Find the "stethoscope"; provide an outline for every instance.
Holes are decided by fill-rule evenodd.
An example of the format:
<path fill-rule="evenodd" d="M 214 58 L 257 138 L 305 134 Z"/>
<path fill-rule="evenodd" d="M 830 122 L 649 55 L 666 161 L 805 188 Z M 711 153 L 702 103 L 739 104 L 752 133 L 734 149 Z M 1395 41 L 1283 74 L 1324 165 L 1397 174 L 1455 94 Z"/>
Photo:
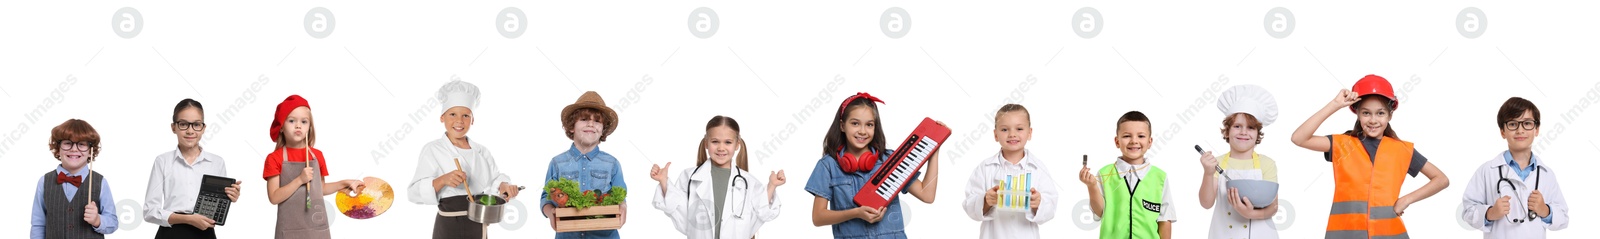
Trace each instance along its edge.
<path fill-rule="evenodd" d="M 741 192 L 748 190 L 748 181 L 742 174 L 742 170 L 738 170 L 737 165 L 730 165 L 730 170 L 734 171 L 735 175 L 729 180 L 732 182 L 732 186 L 739 186 L 742 188 Z M 733 216 L 736 218 L 741 218 L 745 210 L 743 210 L 743 200 L 732 200 L 734 211 Z M 695 170 L 692 170 L 690 175 L 694 175 L 698 170 L 704 166 L 704 164 L 696 166 Z M 686 184 L 684 189 L 687 193 L 691 191 L 690 185 Z M 692 194 L 686 193 L 685 196 L 687 202 Z M 742 192 L 739 196 L 743 197 Z"/>
<path fill-rule="evenodd" d="M 1514 182 L 1504 176 L 1505 169 L 1505 165 L 1497 166 L 1497 172 L 1500 178 L 1497 182 L 1496 193 L 1501 194 L 1500 185 L 1505 185 L 1511 187 L 1512 191 L 1515 193 L 1517 189 Z M 1526 204 L 1525 200 L 1519 200 L 1527 211 L 1526 219 L 1520 218 L 1510 220 L 1515 223 L 1522 223 L 1532 221 L 1538 218 L 1536 213 Z M 1535 165 L 1534 167 L 1535 179 L 1534 190 L 1539 190 L 1539 182 L 1542 176 L 1541 172 L 1542 168 L 1542 165 Z"/>

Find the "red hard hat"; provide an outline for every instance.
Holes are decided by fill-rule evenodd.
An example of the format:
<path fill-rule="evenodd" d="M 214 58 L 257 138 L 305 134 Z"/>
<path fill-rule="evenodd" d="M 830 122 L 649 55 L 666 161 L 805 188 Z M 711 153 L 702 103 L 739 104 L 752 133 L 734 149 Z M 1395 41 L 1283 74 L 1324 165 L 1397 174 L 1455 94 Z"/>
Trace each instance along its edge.
<path fill-rule="evenodd" d="M 1351 90 L 1359 96 L 1357 97 L 1363 97 L 1369 95 L 1381 95 L 1390 99 L 1391 109 L 1398 109 L 1398 100 L 1395 94 L 1392 86 L 1388 80 L 1377 75 L 1369 74 L 1359 80 L 1353 85 Z M 1350 110 L 1355 111 L 1356 106 L 1352 105 Z"/>

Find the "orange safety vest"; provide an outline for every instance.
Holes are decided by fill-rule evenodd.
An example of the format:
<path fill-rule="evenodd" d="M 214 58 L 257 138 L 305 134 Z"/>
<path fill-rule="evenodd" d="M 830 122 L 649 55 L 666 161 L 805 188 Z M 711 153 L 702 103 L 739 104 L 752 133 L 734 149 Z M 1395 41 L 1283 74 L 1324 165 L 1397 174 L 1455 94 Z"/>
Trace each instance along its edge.
<path fill-rule="evenodd" d="M 1325 238 L 1349 238 L 1353 239 L 1382 238 L 1408 238 L 1407 231 L 1402 221 L 1394 211 L 1394 204 L 1400 195 L 1400 190 L 1408 170 L 1413 152 L 1413 144 L 1393 138 L 1382 137 L 1375 156 L 1370 158 L 1359 138 L 1341 134 L 1332 137 L 1332 164 L 1334 168 L 1335 190 L 1327 223 Z"/>

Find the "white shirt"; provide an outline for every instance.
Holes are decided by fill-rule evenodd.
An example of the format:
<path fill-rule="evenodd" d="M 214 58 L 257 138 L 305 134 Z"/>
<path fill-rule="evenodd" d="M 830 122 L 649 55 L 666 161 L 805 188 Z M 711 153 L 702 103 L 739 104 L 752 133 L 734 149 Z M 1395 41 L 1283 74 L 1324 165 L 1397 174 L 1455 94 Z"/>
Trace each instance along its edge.
<path fill-rule="evenodd" d="M 473 187 L 472 193 L 496 195 L 499 193 L 499 185 L 510 180 L 509 176 L 501 172 L 490 152 L 486 147 L 474 141 L 468 140 L 470 149 L 461 149 L 455 146 L 444 136 L 423 146 L 413 178 L 407 190 L 408 199 L 413 203 L 425 205 L 437 205 L 440 198 L 466 195 L 465 186 L 469 185 Z M 431 181 L 439 176 L 457 169 L 454 161 L 460 158 L 461 170 L 467 174 L 467 184 L 454 187 L 446 187 L 435 192 Z"/>
<path fill-rule="evenodd" d="M 969 178 L 966 188 L 966 196 L 963 207 L 969 217 L 977 221 L 981 221 L 980 238 L 986 239 L 997 238 L 1042 238 L 1039 233 L 1040 225 L 1054 219 L 1059 201 L 1059 191 L 1043 160 L 1025 149 L 1023 159 L 1016 164 L 1006 161 L 1002 154 L 998 153 L 988 159 L 981 161 Z M 1032 172 L 1032 187 L 1040 192 L 1042 198 L 1037 213 L 1030 210 L 1018 212 L 993 208 L 988 214 L 984 214 L 985 194 L 997 184 L 997 180 L 1003 180 L 1012 175 L 1020 175 Z"/>
<path fill-rule="evenodd" d="M 143 212 L 145 221 L 165 227 L 172 227 L 169 218 L 172 213 L 181 212 L 187 213 L 192 212 L 201 186 L 204 175 L 227 177 L 225 163 L 222 157 L 202 151 L 192 165 L 188 163 L 179 150 L 174 150 L 170 152 L 157 155 L 153 163 L 147 186 Z"/>
<path fill-rule="evenodd" d="M 1122 177 L 1127 185 L 1137 185 L 1149 172 L 1153 166 L 1145 167 L 1150 164 L 1151 160 L 1146 158 L 1144 164 L 1132 165 L 1120 159 L 1115 162 L 1116 171 L 1121 172 L 1137 169 L 1140 169 L 1136 172 L 1123 174 Z M 1170 191 L 1173 185 L 1170 184 L 1170 180 L 1164 180 L 1162 190 L 1162 204 L 1157 221 L 1176 222 L 1177 215 L 1175 210 L 1176 206 L 1173 202 L 1173 195 Z M 1124 190 L 1118 193 L 1127 192 L 1128 189 L 1110 189 L 1101 187 L 1103 196 L 1107 190 Z M 1100 221 L 1101 217 L 1096 215 L 1095 221 Z"/>

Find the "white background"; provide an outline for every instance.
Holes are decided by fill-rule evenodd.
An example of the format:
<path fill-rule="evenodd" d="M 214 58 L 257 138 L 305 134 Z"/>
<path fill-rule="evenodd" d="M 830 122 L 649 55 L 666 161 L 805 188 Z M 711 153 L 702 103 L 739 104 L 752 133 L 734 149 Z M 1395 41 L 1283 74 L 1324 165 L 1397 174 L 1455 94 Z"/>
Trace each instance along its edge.
<path fill-rule="evenodd" d="M 335 238 L 378 236 L 421 238 L 430 233 L 435 207 L 411 204 L 403 198 L 421 145 L 440 137 L 433 91 L 454 76 L 482 87 L 483 99 L 471 137 L 488 146 L 515 183 L 539 189 L 549 159 L 569 147 L 559 128 L 558 111 L 584 91 L 596 90 L 621 114 L 619 128 L 601 148 L 621 160 L 631 191 L 631 217 L 621 233 L 627 237 L 678 235 L 664 215 L 650 206 L 649 165 L 674 162 L 673 171 L 689 168 L 706 119 L 718 114 L 738 118 L 753 154 L 753 170 L 763 182 L 769 170 L 786 169 L 790 182 L 779 189 L 785 212 L 760 230 L 762 237 L 813 238 L 830 236 L 830 228 L 810 226 L 811 196 L 802 189 L 818 157 L 831 112 L 846 95 L 865 90 L 886 100 L 882 113 L 892 147 L 924 116 L 945 121 L 956 131 L 943 151 L 939 198 L 935 204 L 906 202 L 910 237 L 975 236 L 979 226 L 959 209 L 965 181 L 977 161 L 995 154 L 990 115 L 1000 104 L 1018 102 L 1030 107 L 1036 132 L 1030 148 L 1047 159 L 1062 188 L 1062 208 L 1041 232 L 1049 238 L 1097 236 L 1086 215 L 1074 213 L 1070 205 L 1087 197 L 1075 176 L 1080 155 L 1091 155 L 1096 166 L 1113 162 L 1113 120 L 1128 109 L 1151 115 L 1158 138 L 1152 162 L 1169 172 L 1179 218 L 1174 230 L 1180 239 L 1206 234 L 1211 212 L 1196 206 L 1194 193 L 1201 170 L 1189 145 L 1220 149 L 1215 93 L 1235 84 L 1259 84 L 1276 94 L 1282 112 L 1257 150 L 1278 160 L 1282 199 L 1292 203 L 1277 218 L 1285 238 L 1321 236 L 1332 191 L 1329 165 L 1319 154 L 1293 146 L 1286 138 L 1295 126 L 1364 74 L 1388 77 L 1404 99 L 1392 125 L 1452 179 L 1452 187 L 1409 208 L 1405 218 L 1411 235 L 1423 238 L 1476 237 L 1458 219 L 1461 192 L 1474 168 L 1505 149 L 1493 122 L 1496 108 L 1509 96 L 1522 96 L 1538 104 L 1544 112 L 1539 154 L 1564 178 L 1573 227 L 1549 234 L 1555 239 L 1595 233 L 1582 172 L 1594 164 L 1582 157 L 1598 153 L 1591 106 L 1600 99 L 1596 52 L 1590 2 L 1368 1 L 1311 4 L 1252 1 L 1235 3 L 1071 1 L 925 3 L 909 1 L 841 1 L 764 3 L 683 1 L 567 2 L 489 1 L 460 2 L 318 1 L 233 2 L 189 1 L 0 3 L 0 158 L 14 169 L 3 178 L 17 194 L 6 199 L 0 235 L 25 235 L 30 199 L 39 175 L 56 166 L 46 147 L 50 127 L 70 118 L 86 119 L 102 133 L 104 150 L 95 168 L 111 181 L 113 196 L 141 207 L 152 158 L 175 148 L 168 126 L 172 106 L 182 98 L 196 98 L 206 105 L 206 150 L 227 158 L 230 176 L 244 181 L 245 193 L 218 234 L 224 238 L 269 238 L 275 218 L 259 177 L 264 157 L 273 148 L 265 133 L 275 104 L 288 94 L 301 94 L 311 102 L 333 179 L 378 176 L 396 186 L 397 203 L 381 217 L 357 221 L 332 212 Z M 495 237 L 550 238 L 545 219 L 533 213 L 490 228 Z M 124 225 L 111 238 L 149 238 L 157 230 L 126 203 L 119 203 Z M 308 35 L 301 20 L 314 7 L 326 7 L 336 16 L 332 35 L 318 40 Z M 889 38 L 879 28 L 879 15 L 891 7 L 905 8 L 913 22 L 904 38 Z M 1482 9 L 1489 21 L 1481 36 L 1471 40 L 1456 31 L 1456 15 L 1469 6 Z M 142 32 L 131 38 L 120 38 L 108 21 L 123 6 L 142 13 Z M 685 20 L 699 6 L 718 13 L 718 30 L 711 38 L 695 38 Z M 1263 24 L 1268 9 L 1288 7 L 1296 21 L 1289 37 L 1269 37 Z M 526 33 L 514 39 L 500 35 L 496 15 L 507 6 L 526 12 Z M 1072 13 L 1085 6 L 1099 10 L 1099 34 L 1087 39 L 1073 32 Z M 1346 131 L 1355 117 L 1339 112 L 1317 134 Z M 1407 193 L 1427 181 L 1415 177 L 1405 184 Z M 516 201 L 535 206 L 536 190 Z"/>

